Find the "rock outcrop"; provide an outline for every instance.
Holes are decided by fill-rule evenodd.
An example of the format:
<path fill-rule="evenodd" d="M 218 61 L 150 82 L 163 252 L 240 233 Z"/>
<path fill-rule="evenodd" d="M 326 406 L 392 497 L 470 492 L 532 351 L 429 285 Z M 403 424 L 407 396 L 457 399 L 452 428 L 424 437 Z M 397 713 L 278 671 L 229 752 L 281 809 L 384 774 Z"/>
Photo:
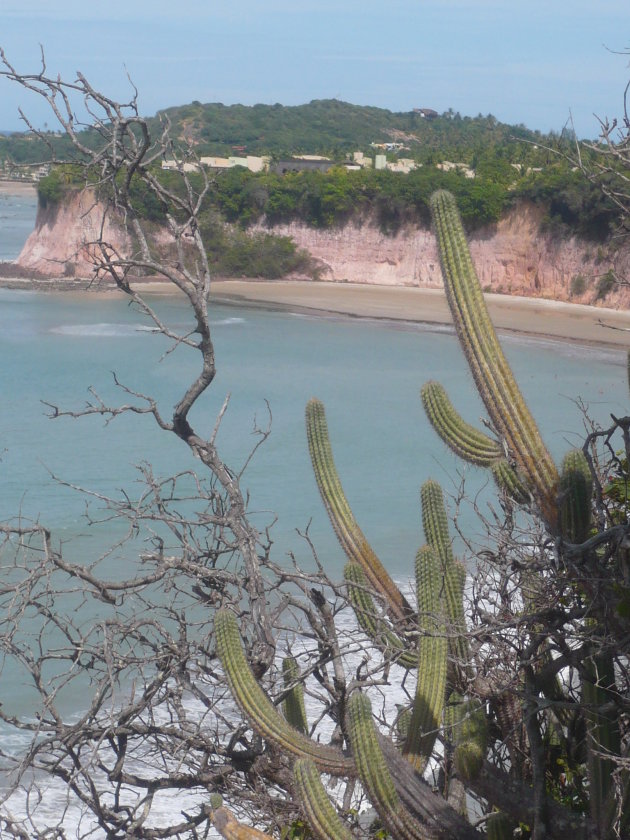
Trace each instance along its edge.
<path fill-rule="evenodd" d="M 38 207 L 35 228 L 28 238 L 16 262 L 20 268 L 34 271 L 39 275 L 46 275 L 52 278 L 65 277 L 90 277 L 94 270 L 95 243 L 100 236 L 121 254 L 129 255 L 131 244 L 129 238 L 120 222 L 98 201 L 91 190 L 67 194 L 64 201 L 56 204 Z"/>
<path fill-rule="evenodd" d="M 483 288 L 488 291 L 585 303 L 602 303 L 609 307 L 630 308 L 630 288 L 605 283 L 605 275 L 612 269 L 620 277 L 630 278 L 630 246 L 615 250 L 610 244 L 599 246 L 574 237 L 559 239 L 540 233 L 542 210 L 532 205 L 522 204 L 510 210 L 497 224 L 473 233 L 470 237 L 470 248 Z M 297 223 L 273 227 L 273 233 L 290 236 L 299 247 L 308 250 L 322 268 L 320 278 L 327 281 L 440 288 L 442 284 L 440 265 L 434 236 L 429 229 L 407 226 L 394 236 L 385 235 L 373 224 L 349 224 L 337 229 L 319 230 Z M 39 208 L 35 230 L 28 239 L 17 261 L 19 266 L 55 277 L 91 276 L 93 269 L 91 257 L 94 241 L 101 231 L 106 241 L 120 253 L 129 254 L 131 246 L 130 239 L 118 221 L 106 213 L 89 192 L 70 196 L 57 206 Z"/>

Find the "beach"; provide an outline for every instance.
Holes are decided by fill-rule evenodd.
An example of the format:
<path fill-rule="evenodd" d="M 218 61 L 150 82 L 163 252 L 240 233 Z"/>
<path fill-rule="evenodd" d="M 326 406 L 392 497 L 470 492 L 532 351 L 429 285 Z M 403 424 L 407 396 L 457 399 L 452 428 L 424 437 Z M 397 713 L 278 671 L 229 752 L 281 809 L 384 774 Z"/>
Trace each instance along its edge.
<path fill-rule="evenodd" d="M 246 305 L 273 310 L 293 311 L 302 314 L 385 320 L 409 324 L 452 325 L 452 320 L 444 291 L 437 289 L 345 283 L 341 284 L 295 280 L 273 281 L 222 279 L 212 281 L 210 299 L 222 304 Z M 588 306 L 544 299 L 492 294 L 484 294 L 491 317 L 497 331 L 606 347 L 630 347 L 630 311 Z M 89 280 L 57 278 L 51 280 L 0 276 L 0 287 L 18 289 L 110 296 L 123 294 L 108 284 L 91 285 Z M 167 295 L 182 294 L 172 284 L 147 278 L 136 283 L 136 289 L 143 294 Z"/>
<path fill-rule="evenodd" d="M 289 281 L 264 282 L 240 280 L 214 281 L 211 294 L 212 298 L 223 303 L 232 301 L 277 309 L 353 317 L 384 319 L 403 322 L 445 325 L 453 324 L 444 291 L 440 289 Z M 630 347 L 630 312 L 538 299 L 486 293 L 485 298 L 494 324 L 497 330 L 603 346 Z"/>
<path fill-rule="evenodd" d="M 24 193 L 34 193 L 36 190 L 36 184 L 32 182 L 5 180 L 0 180 L 0 193 L 14 195 L 18 195 Z"/>

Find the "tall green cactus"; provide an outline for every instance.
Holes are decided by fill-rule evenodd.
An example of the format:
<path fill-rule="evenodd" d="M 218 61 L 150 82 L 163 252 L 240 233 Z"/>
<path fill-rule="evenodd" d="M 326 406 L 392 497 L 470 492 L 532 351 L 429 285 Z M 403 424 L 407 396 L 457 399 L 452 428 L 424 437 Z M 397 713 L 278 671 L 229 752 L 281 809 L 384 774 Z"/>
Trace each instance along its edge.
<path fill-rule="evenodd" d="M 558 473 L 518 387 L 499 343 L 489 315 L 472 261 L 454 197 L 446 191 L 438 191 L 431 197 L 431 207 L 439 249 L 446 294 L 458 336 L 478 390 L 498 435 L 506 442 L 508 450 L 532 491 L 549 527 L 555 530 L 557 523 L 557 499 Z"/>
<path fill-rule="evenodd" d="M 353 836 L 336 811 L 321 781 L 319 772 L 313 762 L 308 759 L 300 759 L 295 762 L 293 770 L 296 792 L 302 809 L 310 827 L 319 840 L 353 840 Z"/>
<path fill-rule="evenodd" d="M 406 810 L 396 791 L 395 785 L 378 742 L 378 737 L 372 718 L 370 701 L 365 695 L 355 692 L 348 703 L 348 725 L 352 749 L 360 779 L 385 826 L 395 838 L 402 840 L 432 840 L 437 834 L 423 825 Z"/>
<path fill-rule="evenodd" d="M 500 443 L 466 422 L 454 408 L 443 386 L 439 382 L 429 381 L 421 388 L 421 397 L 425 412 L 431 424 L 449 447 L 464 460 L 477 466 L 490 467 L 497 461 L 504 457 L 504 451 Z"/>
<path fill-rule="evenodd" d="M 375 606 L 374 601 L 369 591 L 369 584 L 363 569 L 359 564 L 351 562 L 344 567 L 344 578 L 348 586 L 348 596 L 360 627 L 385 656 L 389 657 L 405 668 L 414 668 L 417 664 L 417 653 L 409 648 L 405 643 L 387 624 Z"/>
<path fill-rule="evenodd" d="M 593 478 L 586 457 L 582 451 L 575 449 L 566 454 L 563 460 L 559 484 L 559 523 L 561 535 L 571 543 L 582 543 L 588 538 L 591 522 L 591 503 L 593 491 Z"/>
<path fill-rule="evenodd" d="M 288 723 L 304 735 L 308 734 L 308 725 L 304 700 L 304 694 L 302 685 L 299 681 L 300 675 L 298 664 L 294 657 L 289 656 L 284 658 L 282 665 L 283 675 L 285 685 L 288 689 L 288 693 L 283 702 L 283 710 Z"/>
<path fill-rule="evenodd" d="M 354 776 L 354 763 L 338 749 L 313 741 L 289 725 L 262 690 L 250 668 L 245 656 L 235 615 L 231 610 L 223 608 L 217 611 L 214 622 L 217 652 L 226 675 L 232 695 L 251 724 L 260 734 L 294 756 L 311 758 L 322 771 L 333 775 Z"/>
<path fill-rule="evenodd" d="M 448 642 L 445 617 L 444 578 L 435 553 L 431 547 L 425 546 L 419 550 L 416 559 L 416 580 L 418 607 L 418 666 L 416 690 L 412 710 L 412 715 L 403 752 L 414 767 L 421 771 L 430 757 L 439 731 L 446 694 L 447 659 Z"/>
<path fill-rule="evenodd" d="M 372 587 L 386 599 L 388 609 L 395 620 L 404 624 L 414 612 L 371 547 L 356 521 L 346 498 L 336 470 L 329 438 L 324 406 L 319 400 L 312 398 L 306 406 L 306 424 L 308 444 L 314 472 L 323 502 L 340 543 L 349 560 L 359 563 L 364 570 Z"/>
<path fill-rule="evenodd" d="M 587 735 L 589 790 L 589 796 L 592 819 L 598 830 L 601 837 L 612 837 L 610 830 L 615 818 L 614 779 L 613 773 L 616 768 L 613 757 L 621 755 L 621 743 L 619 717 L 615 710 L 610 708 L 611 692 L 615 692 L 615 678 L 613 657 L 606 653 L 600 653 L 587 660 L 582 683 L 582 701 L 585 708 Z"/>

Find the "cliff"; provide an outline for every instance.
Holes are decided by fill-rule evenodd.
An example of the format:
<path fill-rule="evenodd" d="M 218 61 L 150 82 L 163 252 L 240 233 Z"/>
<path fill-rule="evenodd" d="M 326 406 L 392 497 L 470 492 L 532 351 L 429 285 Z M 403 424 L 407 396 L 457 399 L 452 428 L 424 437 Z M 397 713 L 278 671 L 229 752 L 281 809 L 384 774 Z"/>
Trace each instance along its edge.
<path fill-rule="evenodd" d="M 20 268 L 53 278 L 64 277 L 90 277 L 93 273 L 94 243 L 100 236 L 122 254 L 129 254 L 131 246 L 130 240 L 119 221 L 99 203 L 91 191 L 87 190 L 79 193 L 69 193 L 61 203 L 45 206 L 39 205 L 34 230 L 29 236 L 16 262 Z"/>
<path fill-rule="evenodd" d="M 583 303 L 604 303 L 607 307 L 630 308 L 630 289 L 614 285 L 604 294 L 606 284 L 601 280 L 611 268 L 620 277 L 630 277 L 630 247 L 614 250 L 610 244 L 601 246 L 575 238 L 556 238 L 540 233 L 543 210 L 532 205 L 522 205 L 507 212 L 498 224 L 473 233 L 469 238 L 471 253 L 484 291 Z M 436 242 L 431 230 L 408 226 L 395 236 L 387 236 L 371 225 L 355 226 L 351 224 L 336 230 L 318 230 L 292 223 L 273 228 L 275 233 L 291 236 L 298 246 L 307 249 L 321 265 L 321 279 L 329 281 L 436 288 L 443 286 Z"/>
<path fill-rule="evenodd" d="M 540 233 L 542 210 L 532 205 L 520 205 L 507 213 L 498 224 L 475 232 L 470 238 L 470 249 L 483 287 L 487 291 L 584 303 L 602 303 L 609 307 L 630 308 L 630 289 L 605 282 L 605 275 L 611 268 L 620 277 L 630 277 L 630 247 L 614 250 L 610 244 L 600 246 L 575 238 L 555 238 Z M 297 223 L 273 227 L 273 233 L 292 237 L 298 246 L 310 252 L 320 266 L 322 279 L 326 281 L 439 288 L 442 284 L 436 243 L 431 230 L 408 226 L 394 236 L 387 236 L 372 224 L 349 224 L 339 229 L 319 230 Z M 89 193 L 74 194 L 58 205 L 39 208 L 35 229 L 27 241 L 17 261 L 19 267 L 57 277 L 88 276 L 92 274 L 91 247 L 103 223 L 103 236 L 119 253 L 129 254 L 131 246 L 129 238 L 117 220 L 108 215 Z"/>

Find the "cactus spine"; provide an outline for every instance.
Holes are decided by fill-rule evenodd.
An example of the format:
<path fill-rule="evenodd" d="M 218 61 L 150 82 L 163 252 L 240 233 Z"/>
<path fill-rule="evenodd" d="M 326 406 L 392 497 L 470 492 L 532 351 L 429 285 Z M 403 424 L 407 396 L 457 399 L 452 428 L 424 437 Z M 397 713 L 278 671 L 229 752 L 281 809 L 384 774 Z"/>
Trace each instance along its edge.
<path fill-rule="evenodd" d="M 497 431 L 506 442 L 510 452 L 534 493 L 545 520 L 553 530 L 557 524 L 556 496 L 558 477 L 557 471 L 517 385 L 499 343 L 487 309 L 471 258 L 454 197 L 446 191 L 438 191 L 431 197 L 431 207 L 439 248 L 446 293 L 458 336 L 479 393 Z"/>
<path fill-rule="evenodd" d="M 403 622 L 414 612 L 370 546 L 356 521 L 346 498 L 336 470 L 329 438 L 324 407 L 320 400 L 313 398 L 306 405 L 306 422 L 308 445 L 314 472 L 321 496 L 334 530 L 344 551 L 350 560 L 359 563 L 364 570 L 372 587 L 385 597 L 390 613 L 395 620 Z"/>
<path fill-rule="evenodd" d="M 283 702 L 283 709 L 285 717 L 288 723 L 304 735 L 308 735 L 308 724 L 306 714 L 303 689 L 302 685 L 298 682 L 300 677 L 299 667 L 295 658 L 288 656 L 283 661 L 282 666 L 284 682 L 289 691 Z"/>
<path fill-rule="evenodd" d="M 219 609 L 215 616 L 215 629 L 217 652 L 225 672 L 231 692 L 246 717 L 257 732 L 294 756 L 311 758 L 322 771 L 333 775 L 354 776 L 354 767 L 352 760 L 344 756 L 341 751 L 331 746 L 316 743 L 289 725 L 262 690 L 252 672 L 245 656 L 235 615 L 229 609 Z"/>
<path fill-rule="evenodd" d="M 352 840 L 353 836 L 336 811 L 326 792 L 315 764 L 310 759 L 299 759 L 294 766 L 294 778 L 296 790 L 302 809 L 311 829 L 319 840 Z"/>

